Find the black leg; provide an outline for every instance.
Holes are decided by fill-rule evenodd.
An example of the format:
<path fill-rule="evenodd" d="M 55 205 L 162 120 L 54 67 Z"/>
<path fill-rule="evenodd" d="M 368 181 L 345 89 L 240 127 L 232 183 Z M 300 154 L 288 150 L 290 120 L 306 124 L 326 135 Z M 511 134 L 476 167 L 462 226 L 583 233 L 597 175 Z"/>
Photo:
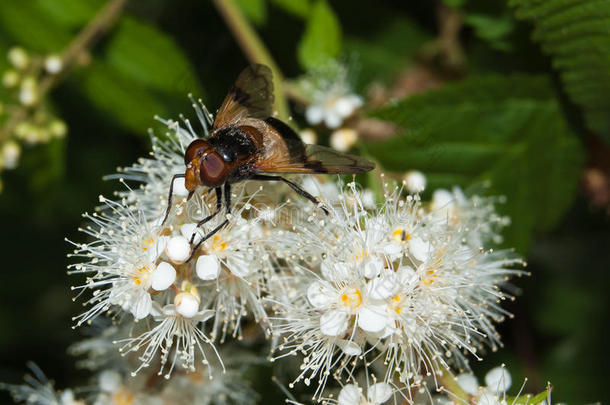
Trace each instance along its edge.
<path fill-rule="evenodd" d="M 217 187 L 216 189 L 215 187 L 216 197 L 216 211 L 208 216 L 202 220 L 198 222 L 197 227 L 198 228 L 208 222 L 217 215 L 220 211 L 222 207 L 222 189 L 221 187 Z M 197 232 L 195 231 L 192 235 L 189 243 L 192 245 L 196 236 Z"/>
<path fill-rule="evenodd" d="M 282 181 L 286 183 L 290 187 L 301 196 L 306 198 L 316 205 L 320 207 L 326 215 L 329 215 L 329 211 L 325 207 L 321 205 L 320 201 L 315 197 L 300 187 L 296 184 L 280 176 L 255 175 L 250 178 L 255 180 L 270 181 Z"/>
<path fill-rule="evenodd" d="M 188 263 L 192 259 L 195 253 L 201 245 L 204 242 L 215 234 L 221 229 L 229 223 L 229 219 L 227 218 L 210 232 L 201 239 L 192 249 L 191 254 L 187 261 Z M 226 210 L 228 214 L 230 212 L 231 196 L 230 185 L 231 184 L 225 183 L 224 189 Z M 218 201 L 222 201 L 219 197 Z M 219 196 L 217 193 L 217 198 Z"/>
<path fill-rule="evenodd" d="M 177 174 L 173 176 L 171 181 L 170 186 L 168 197 L 168 204 L 164 218 L 161 225 L 163 225 L 167 219 L 171 210 L 173 195 L 173 191 L 174 183 L 177 178 L 183 178 L 186 176 L 183 174 Z"/>

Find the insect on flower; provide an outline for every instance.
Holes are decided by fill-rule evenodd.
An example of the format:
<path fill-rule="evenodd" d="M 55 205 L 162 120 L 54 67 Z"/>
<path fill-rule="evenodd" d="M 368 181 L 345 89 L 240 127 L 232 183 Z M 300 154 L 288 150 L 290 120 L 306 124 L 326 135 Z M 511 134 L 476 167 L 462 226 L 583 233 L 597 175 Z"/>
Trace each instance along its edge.
<path fill-rule="evenodd" d="M 216 210 L 198 223 L 199 227 L 211 220 L 221 211 L 224 197 L 225 210 L 229 215 L 231 207 L 231 184 L 245 180 L 282 181 L 300 195 L 319 205 L 318 200 L 296 184 L 279 175 L 267 175 L 271 173 L 308 173 L 353 174 L 365 172 L 374 169 L 374 164 L 358 156 L 341 153 L 323 146 L 304 144 L 296 133 L 286 124 L 272 116 L 273 96 L 272 72 L 266 65 L 255 64 L 245 68 L 239 76 L 226 97 L 217 114 L 208 137 L 195 140 L 186 148 L 185 157 L 186 173 L 174 175 L 170 185 L 167 210 L 163 223 L 167 218 L 171 209 L 174 180 L 184 178 L 190 198 L 200 186 L 214 188 L 216 195 Z M 196 243 L 192 250 L 190 260 L 199 246 L 229 222 L 227 218 Z M 195 237 L 194 233 L 189 242 L 193 245 Z M 327 208 L 321 207 L 327 215 Z M 210 119 L 207 115 L 202 121 Z"/>

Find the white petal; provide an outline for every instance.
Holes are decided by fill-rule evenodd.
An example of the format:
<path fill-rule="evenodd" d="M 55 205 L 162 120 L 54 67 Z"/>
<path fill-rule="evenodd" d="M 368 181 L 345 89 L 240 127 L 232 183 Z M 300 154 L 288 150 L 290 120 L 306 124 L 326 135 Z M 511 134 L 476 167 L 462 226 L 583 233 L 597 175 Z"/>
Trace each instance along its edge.
<path fill-rule="evenodd" d="M 176 295 L 174 301 L 176 312 L 185 318 L 191 318 L 197 314 L 199 307 L 200 301 L 193 294 L 184 292 Z"/>
<path fill-rule="evenodd" d="M 367 278 L 371 278 L 375 277 L 380 274 L 385 265 L 384 260 L 378 257 L 373 257 L 365 260 L 363 264 L 363 275 Z"/>
<path fill-rule="evenodd" d="M 424 174 L 418 171 L 410 171 L 405 174 L 404 179 L 407 190 L 411 193 L 421 193 L 425 189 L 426 185 L 426 178 Z"/>
<path fill-rule="evenodd" d="M 371 190 L 367 189 L 365 189 L 361 194 L 361 198 L 364 208 L 369 209 L 374 209 L 376 206 L 376 202 L 375 195 Z"/>
<path fill-rule="evenodd" d="M 430 254 L 431 247 L 430 243 L 418 237 L 413 237 L 409 242 L 409 251 L 413 257 L 417 260 L 421 261 L 425 261 L 429 258 Z"/>
<path fill-rule="evenodd" d="M 335 131 L 331 134 L 330 141 L 330 146 L 337 150 L 344 152 L 348 150 L 355 144 L 358 139 L 358 134 L 355 129 L 349 128 L 340 128 Z"/>
<path fill-rule="evenodd" d="M 340 339 L 337 343 L 337 344 L 342 350 L 346 355 L 353 356 L 357 356 L 361 354 L 362 353 L 362 349 L 361 348 L 358 344 L 351 340 Z"/>
<path fill-rule="evenodd" d="M 496 393 L 502 393 L 509 389 L 512 383 L 511 374 L 503 367 L 496 367 L 488 372 L 485 377 L 485 383 L 489 389 Z"/>
<path fill-rule="evenodd" d="M 98 384 L 101 391 L 111 393 L 116 391 L 120 388 L 121 384 L 121 377 L 119 373 L 113 370 L 105 370 L 99 375 L 98 380 Z"/>
<path fill-rule="evenodd" d="M 353 104 L 351 99 L 347 97 L 342 97 L 337 99 L 333 105 L 333 111 L 337 114 L 342 118 L 346 118 L 350 116 L 353 112 L 355 108 L 354 104 Z"/>
<path fill-rule="evenodd" d="M 173 192 L 174 196 L 182 197 L 186 196 L 190 193 L 189 192 L 185 185 L 185 179 L 186 178 L 182 177 L 181 178 L 177 178 L 174 180 L 173 187 Z"/>
<path fill-rule="evenodd" d="M 491 390 L 485 389 L 486 390 L 482 390 L 481 394 L 478 400 L 477 405 L 502 405 L 502 403 L 494 392 L 491 392 Z"/>
<path fill-rule="evenodd" d="M 135 318 L 139 320 L 147 317 L 150 313 L 152 306 L 152 300 L 150 294 L 146 292 L 142 292 L 137 298 L 135 305 L 130 309 Z"/>
<path fill-rule="evenodd" d="M 399 283 L 402 288 L 403 293 L 409 293 L 419 282 L 419 278 L 416 272 L 409 266 L 401 266 L 397 271 L 397 275 Z"/>
<path fill-rule="evenodd" d="M 183 236 L 174 236 L 169 239 L 167 243 L 166 250 L 167 255 L 170 260 L 176 263 L 181 263 L 185 261 L 189 258 L 190 254 L 190 245 L 188 240 Z"/>
<path fill-rule="evenodd" d="M 386 327 L 387 321 L 387 315 L 384 307 L 381 307 L 369 305 L 360 309 L 358 316 L 358 326 L 365 331 L 373 333 L 377 333 L 381 331 Z"/>
<path fill-rule="evenodd" d="M 172 265 L 166 262 L 161 262 L 157 267 L 152 273 L 151 278 L 151 286 L 154 290 L 158 291 L 162 291 L 167 289 L 173 284 L 176 279 L 176 271 Z"/>
<path fill-rule="evenodd" d="M 180 228 L 180 231 L 181 235 L 189 241 L 194 233 L 196 233 L 196 235 L 193 242 L 198 243 L 201 239 L 203 236 L 203 232 L 199 226 L 198 228 L 196 223 L 185 223 L 187 224 L 183 224 Z"/>
<path fill-rule="evenodd" d="M 166 236 L 156 236 L 154 244 L 148 251 L 148 257 L 151 262 L 155 262 L 163 252 L 165 249 L 169 238 Z"/>
<path fill-rule="evenodd" d="M 462 373 L 457 376 L 457 382 L 460 387 L 467 393 L 474 395 L 476 395 L 479 387 L 477 379 L 472 373 Z"/>
<path fill-rule="evenodd" d="M 450 191 L 443 189 L 438 189 L 434 191 L 432 198 L 432 208 L 436 210 L 443 208 L 453 208 L 454 200 L 454 196 Z"/>
<path fill-rule="evenodd" d="M 360 405 L 362 397 L 360 389 L 354 384 L 346 384 L 341 390 L 338 396 L 337 405 Z"/>
<path fill-rule="evenodd" d="M 402 246 L 394 242 L 385 243 L 382 247 L 384 253 L 389 256 L 392 260 L 396 259 L 402 255 L 403 251 L 403 250 Z"/>
<path fill-rule="evenodd" d="M 337 114 L 333 111 L 326 111 L 326 114 L 324 118 L 324 122 L 327 128 L 332 129 L 338 128 L 342 123 L 342 118 Z"/>
<path fill-rule="evenodd" d="M 318 105 L 311 105 L 306 109 L 305 113 L 305 117 L 308 123 L 312 125 L 316 125 L 322 122 L 324 111 L 322 107 Z"/>
<path fill-rule="evenodd" d="M 347 330 L 348 322 L 348 315 L 346 312 L 337 310 L 331 310 L 323 314 L 320 318 L 320 329 L 323 334 L 329 336 L 338 336 L 343 334 Z"/>
<path fill-rule="evenodd" d="M 319 309 L 324 309 L 329 307 L 333 302 L 336 294 L 328 284 L 320 281 L 315 281 L 310 284 L 307 290 L 307 297 L 309 302 L 314 308 Z"/>
<path fill-rule="evenodd" d="M 367 286 L 368 295 L 371 299 L 378 300 L 384 300 L 388 298 L 395 293 L 399 286 L 398 281 L 396 274 L 392 271 L 385 271 L 381 276 L 374 278 L 370 280 Z"/>
<path fill-rule="evenodd" d="M 213 280 L 217 278 L 220 272 L 221 268 L 218 258 L 214 255 L 203 255 L 198 258 L 196 264 L 196 273 L 199 278 L 203 280 Z"/>
<path fill-rule="evenodd" d="M 321 271 L 324 277 L 331 281 L 338 282 L 342 281 L 349 278 L 352 270 L 349 265 L 344 262 L 339 262 L 329 258 L 324 260 L 321 265 Z"/>
<path fill-rule="evenodd" d="M 377 383 L 372 386 L 368 389 L 368 399 L 370 403 L 377 404 L 381 404 L 389 400 L 392 395 L 393 391 L 390 385 L 382 382 L 383 383 Z"/>

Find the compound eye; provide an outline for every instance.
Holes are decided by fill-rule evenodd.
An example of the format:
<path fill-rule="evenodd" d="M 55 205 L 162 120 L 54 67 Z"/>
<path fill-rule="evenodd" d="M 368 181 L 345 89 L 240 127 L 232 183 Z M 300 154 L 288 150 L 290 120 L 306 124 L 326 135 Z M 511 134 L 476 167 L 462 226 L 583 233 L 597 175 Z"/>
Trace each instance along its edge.
<path fill-rule="evenodd" d="M 223 183 L 225 179 L 226 175 L 226 165 L 224 161 L 217 152 L 213 152 L 208 154 L 207 154 L 205 158 L 201 161 L 200 172 L 202 182 L 207 185 L 211 187 L 216 186 Z"/>
<path fill-rule="evenodd" d="M 187 165 L 194 159 L 199 157 L 209 148 L 209 144 L 205 141 L 200 139 L 195 139 L 187 148 L 185 154 L 185 165 Z"/>

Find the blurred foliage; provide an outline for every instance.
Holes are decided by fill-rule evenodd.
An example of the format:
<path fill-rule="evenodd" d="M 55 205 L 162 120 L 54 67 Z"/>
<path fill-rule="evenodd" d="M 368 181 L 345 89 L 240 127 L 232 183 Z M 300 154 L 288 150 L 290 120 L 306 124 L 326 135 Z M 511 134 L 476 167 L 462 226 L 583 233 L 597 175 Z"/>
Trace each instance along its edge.
<path fill-rule="evenodd" d="M 610 1 L 546 0 L 511 0 L 510 4 L 515 7 L 517 17 L 534 22 L 533 40 L 541 43 L 543 50 L 553 57 L 553 65 L 560 73 L 566 91 L 575 103 L 582 107 L 587 124 L 592 129 L 610 143 L 610 78 L 608 74 L 610 67 L 610 55 L 607 51 L 610 47 Z"/>
<path fill-rule="evenodd" d="M 567 127 L 547 78 L 528 76 L 472 76 L 455 84 L 447 85 L 441 89 L 413 96 L 371 113 L 376 117 L 394 122 L 403 130 L 398 135 L 385 142 L 366 143 L 367 151 L 388 169 L 395 171 L 419 170 L 427 174 L 431 190 L 439 187 L 448 188 L 455 184 L 466 186 L 489 181 L 491 185 L 490 193 L 509 197 L 506 203 L 498 208 L 514 219 L 511 227 L 505 232 L 506 244 L 524 252 L 529 246 L 533 231 L 549 230 L 556 224 L 573 200 L 584 158 L 580 144 Z"/>
<path fill-rule="evenodd" d="M 372 104 L 365 115 L 396 124 L 397 134 L 387 140 L 366 139 L 356 147 L 375 158 L 384 169 L 399 174 L 414 168 L 425 172 L 431 188 L 459 185 L 466 187 L 490 181 L 488 193 L 506 195 L 507 202 L 499 207 L 512 218 L 505 243 L 528 253 L 532 278 L 518 282 L 524 293 L 509 308 L 517 317 L 501 327 L 507 348 L 487 356 L 485 368 L 475 367 L 481 376 L 493 365 L 506 362 L 514 381 L 511 394 L 517 393 L 520 377 L 529 376 L 528 392 L 542 392 L 548 379 L 554 384 L 553 400 L 578 403 L 609 399 L 603 382 L 610 375 L 607 340 L 610 224 L 602 214 L 592 212 L 577 190 L 587 156 L 588 136 L 610 137 L 608 1 L 548 0 L 449 0 L 430 2 L 319 0 L 235 0 L 256 29 L 287 78 L 296 78 L 333 57 L 345 61 L 351 71 L 351 85 Z M 120 185 L 101 181 L 101 176 L 148 153 L 147 128 L 153 124 L 153 114 L 175 119 L 180 112 L 192 116 L 187 92 L 203 98 L 212 112 L 218 106 L 234 78 L 248 61 L 211 2 L 153 0 L 129 3 L 123 16 L 95 47 L 81 56 L 75 69 L 48 97 L 48 104 L 69 126 L 69 136 L 40 146 L 25 145 L 20 168 L 3 174 L 5 185 L 0 201 L 8 262 L 1 276 L 0 323 L 11 326 L 0 328 L 0 380 L 18 381 L 24 360 L 34 359 L 63 386 L 84 378 L 72 370 L 72 361 L 62 350 L 78 337 L 70 328 L 70 316 L 79 310 L 68 300 L 64 235 L 80 241 L 75 231 L 81 221 L 79 214 L 95 205 L 99 194 L 109 195 Z M 0 56 L 17 44 L 40 54 L 61 53 L 107 2 L 100 0 L 0 1 Z M 254 384 L 267 390 L 261 403 L 277 403 L 283 396 L 260 379 Z M 457 37 L 448 37 L 441 14 L 457 20 Z M 460 63 L 448 67 L 441 56 L 450 52 L 463 56 Z M 382 86 L 386 96 L 381 103 L 373 103 L 375 86 Z M 295 121 L 304 126 L 301 105 L 294 103 Z M 321 142 L 327 142 L 331 132 L 317 127 Z M 0 57 L 0 71 L 9 65 Z M 374 184 L 375 174 L 363 178 Z M 7 93 L 0 89 L 0 103 Z"/>

